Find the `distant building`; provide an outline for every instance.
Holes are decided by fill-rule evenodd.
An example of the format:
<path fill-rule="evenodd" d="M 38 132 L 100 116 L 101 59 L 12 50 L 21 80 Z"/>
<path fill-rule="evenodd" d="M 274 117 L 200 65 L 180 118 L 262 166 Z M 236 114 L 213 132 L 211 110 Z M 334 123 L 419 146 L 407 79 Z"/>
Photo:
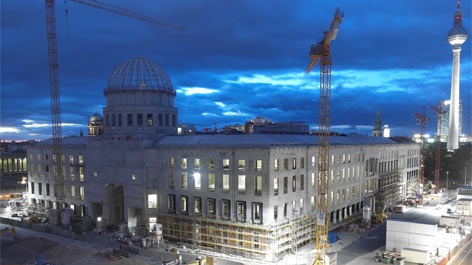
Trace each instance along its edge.
<path fill-rule="evenodd" d="M 376 114 L 376 119 L 374 125 L 374 129 L 372 131 L 372 136 L 377 137 L 381 137 L 383 136 L 382 123 L 380 109 L 379 107 L 378 110 Z"/>
<path fill-rule="evenodd" d="M 88 127 L 88 135 L 91 136 L 98 136 L 103 134 L 104 126 L 103 121 L 103 117 L 97 112 L 91 116 L 89 120 Z"/>
<path fill-rule="evenodd" d="M 29 141 L 25 142 L 2 142 L 0 145 L 0 190 L 3 192 L 18 192 L 25 191 L 27 187 L 27 172 L 28 174 L 27 153 L 26 146 L 34 143 L 36 141 Z M 30 170 L 37 170 L 39 169 L 31 167 Z"/>
<path fill-rule="evenodd" d="M 437 127 L 437 131 L 436 133 L 440 135 L 441 142 L 447 142 L 448 137 L 449 123 L 450 100 L 446 100 L 445 102 L 444 100 L 440 107 L 440 111 L 442 111 L 441 120 Z M 462 135 L 462 118 L 463 108 L 462 103 L 459 103 L 459 135 Z"/>
<path fill-rule="evenodd" d="M 285 133 L 304 134 L 308 134 L 309 132 L 309 125 L 303 122 L 276 122 L 278 123 L 259 125 L 254 125 L 253 128 L 253 133 Z"/>
<path fill-rule="evenodd" d="M 226 134 L 237 133 L 245 133 L 245 125 L 235 124 L 233 125 L 227 125 L 224 127 L 224 131 Z"/>
<path fill-rule="evenodd" d="M 194 124 L 185 124 L 183 121 L 182 124 L 179 125 L 177 129 L 178 134 L 181 135 L 187 135 L 196 134 L 196 125 Z"/>

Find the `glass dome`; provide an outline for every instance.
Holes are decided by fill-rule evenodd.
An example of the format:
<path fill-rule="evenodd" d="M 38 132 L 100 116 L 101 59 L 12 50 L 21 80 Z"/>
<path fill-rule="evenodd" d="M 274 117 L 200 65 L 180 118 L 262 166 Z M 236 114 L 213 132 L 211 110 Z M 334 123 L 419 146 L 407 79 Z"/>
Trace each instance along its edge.
<path fill-rule="evenodd" d="M 171 81 L 166 72 L 159 66 L 144 57 L 132 57 L 132 58 L 118 66 L 113 72 L 109 80 L 105 91 L 108 92 L 123 90 L 145 90 L 164 91 L 170 93 L 175 94 L 175 90 L 173 89 Z"/>

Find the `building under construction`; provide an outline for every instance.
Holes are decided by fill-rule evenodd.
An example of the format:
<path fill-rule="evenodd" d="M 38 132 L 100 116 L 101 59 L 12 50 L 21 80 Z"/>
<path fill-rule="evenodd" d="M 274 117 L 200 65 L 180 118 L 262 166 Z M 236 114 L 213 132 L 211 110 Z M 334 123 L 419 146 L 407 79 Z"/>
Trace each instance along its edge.
<path fill-rule="evenodd" d="M 118 66 L 111 75 L 105 93 L 107 105 L 103 109 L 103 117 L 97 113 L 92 116 L 89 125 L 89 136 L 63 138 L 62 158 L 53 155 L 53 140 L 43 141 L 28 148 L 28 196 L 31 203 L 46 207 L 55 208 L 55 176 L 59 171 L 64 173 L 65 207 L 73 209 L 76 215 L 89 216 L 111 225 L 126 224 L 131 227 L 161 223 L 166 240 L 186 243 L 209 250 L 261 260 L 275 261 L 297 248 L 314 241 L 318 184 L 318 136 L 290 134 L 177 135 L 178 109 L 173 105 L 176 94 L 170 79 L 161 67 L 142 57 L 135 57 Z M 383 203 L 394 204 L 407 196 L 408 190 L 418 183 L 419 145 L 411 142 L 394 141 L 389 138 L 358 136 L 331 136 L 329 184 L 329 228 L 334 229 L 361 216 L 363 207 L 368 205 L 374 210 Z M 58 171 L 56 160 L 60 158 L 65 167 Z"/>

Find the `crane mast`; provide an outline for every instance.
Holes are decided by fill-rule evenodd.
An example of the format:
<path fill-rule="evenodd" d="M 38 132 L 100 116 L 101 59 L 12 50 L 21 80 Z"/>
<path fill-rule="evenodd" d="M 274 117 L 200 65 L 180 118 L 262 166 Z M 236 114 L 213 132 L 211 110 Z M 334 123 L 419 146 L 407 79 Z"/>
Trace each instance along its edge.
<path fill-rule="evenodd" d="M 63 164 L 64 162 L 62 158 L 63 151 L 62 150 L 62 137 L 61 118 L 60 99 L 59 76 L 57 46 L 56 29 L 55 6 L 55 0 L 45 0 L 46 8 L 46 18 L 47 30 L 48 50 L 49 72 L 51 107 L 52 128 L 53 142 L 53 171 L 55 183 L 56 201 L 56 207 L 58 210 L 62 209 L 65 197 L 64 194 L 64 179 Z"/>
<path fill-rule="evenodd" d="M 424 135 L 426 131 L 426 124 L 429 120 L 429 119 L 426 115 L 426 109 L 424 106 L 421 113 L 414 113 L 417 118 L 417 125 L 420 125 L 420 137 L 421 141 L 420 158 L 420 176 L 419 185 L 420 203 L 419 205 L 423 206 L 423 195 L 424 173 L 424 162 L 425 152 Z"/>
<path fill-rule="evenodd" d="M 441 110 L 441 109 L 443 102 L 439 101 L 438 107 L 432 106 L 429 107 L 434 110 L 435 115 L 437 115 L 438 125 L 438 131 L 436 135 L 436 154 L 435 161 L 435 187 L 436 191 L 439 191 L 440 187 L 439 181 L 440 169 L 440 159 L 441 145 L 440 141 L 441 137 L 441 125 L 442 115 L 447 113 L 445 111 Z"/>
<path fill-rule="evenodd" d="M 331 70 L 332 64 L 330 48 L 330 44 L 331 40 L 335 40 L 341 23 L 344 17 L 338 8 L 330 25 L 329 31 L 324 32 L 324 39 L 317 44 L 311 46 L 310 53 L 311 60 L 306 70 L 307 75 L 319 60 L 320 66 L 320 93 L 319 116 L 318 153 L 318 189 L 317 204 L 316 243 L 316 249 L 315 264 L 326 265 L 325 257 L 327 250 L 328 226 L 328 204 L 329 180 L 328 176 L 329 168 L 330 136 L 330 113 L 331 79 Z"/>
<path fill-rule="evenodd" d="M 59 68 L 58 65 L 58 53 L 56 29 L 55 4 L 55 0 L 45 0 L 48 49 L 49 72 L 51 107 L 52 126 L 53 146 L 53 171 L 55 183 L 56 205 L 57 210 L 62 210 L 65 199 L 65 191 L 64 180 L 65 176 L 62 139 L 61 113 L 60 104 Z M 126 16 L 151 23 L 183 31 L 183 27 L 168 24 L 168 23 L 141 15 L 129 10 L 108 4 L 95 0 L 72 0 L 72 1 L 107 11 Z"/>

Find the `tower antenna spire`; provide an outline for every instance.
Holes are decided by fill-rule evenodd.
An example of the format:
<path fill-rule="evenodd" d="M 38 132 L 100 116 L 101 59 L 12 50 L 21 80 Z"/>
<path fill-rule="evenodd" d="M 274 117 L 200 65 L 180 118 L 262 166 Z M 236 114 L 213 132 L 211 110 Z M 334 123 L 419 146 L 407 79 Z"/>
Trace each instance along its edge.
<path fill-rule="evenodd" d="M 460 0 L 457 0 L 457 9 L 460 9 Z"/>

